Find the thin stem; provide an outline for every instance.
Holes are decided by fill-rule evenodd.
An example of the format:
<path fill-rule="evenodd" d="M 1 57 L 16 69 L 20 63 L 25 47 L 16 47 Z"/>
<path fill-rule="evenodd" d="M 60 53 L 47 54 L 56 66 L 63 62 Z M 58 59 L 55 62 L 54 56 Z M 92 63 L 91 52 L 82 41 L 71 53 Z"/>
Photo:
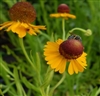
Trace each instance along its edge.
<path fill-rule="evenodd" d="M 46 34 L 42 32 L 39 30 L 40 34 L 46 38 L 46 39 L 50 40 L 50 37 Z"/>
<path fill-rule="evenodd" d="M 49 85 L 46 90 L 46 96 L 49 96 L 50 85 Z"/>
<path fill-rule="evenodd" d="M 26 51 L 23 43 L 23 39 L 21 38 L 19 38 L 19 42 L 23 52 L 27 60 L 33 68 L 36 72 L 37 71 L 33 63 L 30 59 Z"/>
<path fill-rule="evenodd" d="M 0 58 L 0 64 L 4 70 L 8 73 L 13 77 L 14 77 L 13 73 L 6 67 L 4 63 L 6 62 L 3 62 Z"/>
<path fill-rule="evenodd" d="M 0 88 L 0 92 L 1 96 L 4 96 L 2 90 Z"/>
<path fill-rule="evenodd" d="M 65 19 L 62 19 L 62 30 L 63 32 L 62 39 L 65 40 Z"/>
<path fill-rule="evenodd" d="M 79 30 L 85 33 L 86 31 L 86 30 L 79 28 L 74 28 L 68 32 L 71 33 L 76 30 Z"/>
<path fill-rule="evenodd" d="M 50 96 L 52 96 L 53 93 L 56 88 L 64 81 L 66 74 L 65 72 L 62 77 L 58 83 L 52 88 L 50 92 Z"/>
<path fill-rule="evenodd" d="M 43 88 L 40 88 L 41 96 L 46 96 L 46 95 Z"/>

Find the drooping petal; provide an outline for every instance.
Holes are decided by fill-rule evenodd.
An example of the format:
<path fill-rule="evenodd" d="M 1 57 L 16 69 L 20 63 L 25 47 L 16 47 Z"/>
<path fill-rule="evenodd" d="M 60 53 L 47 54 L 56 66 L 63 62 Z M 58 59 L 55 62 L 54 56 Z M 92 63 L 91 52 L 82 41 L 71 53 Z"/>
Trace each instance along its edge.
<path fill-rule="evenodd" d="M 70 62 L 68 69 L 68 73 L 71 75 L 74 73 L 73 64 Z"/>
<path fill-rule="evenodd" d="M 52 13 L 54 14 L 50 14 L 50 17 L 60 18 L 58 17 L 66 18 L 70 18 L 75 19 L 76 17 L 77 16 L 67 13 Z"/>
<path fill-rule="evenodd" d="M 30 35 L 34 35 L 32 34 L 37 35 L 35 31 L 31 28 L 30 28 L 28 32 Z"/>
<path fill-rule="evenodd" d="M 2 28 L 7 28 L 6 31 L 10 31 L 10 29 L 13 33 L 17 33 L 20 38 L 22 38 L 27 34 L 25 33 L 29 33 L 31 35 L 37 35 L 35 34 L 40 32 L 39 29 L 46 30 L 46 27 L 44 26 L 39 26 L 33 25 L 29 23 L 25 23 L 18 21 L 8 21 L 10 22 L 6 22 L 2 24 L 0 24 L 0 30 L 4 29 Z"/>
<path fill-rule="evenodd" d="M 37 26 L 31 24 L 27 24 L 34 29 L 36 28 L 39 29 L 46 30 L 46 27 L 45 26 L 41 26 L 37 25 Z"/>
<path fill-rule="evenodd" d="M 77 68 L 79 72 L 83 72 L 84 71 L 84 67 L 80 65 L 77 61 L 78 60 L 73 60 L 74 62 L 74 64 Z"/>
<path fill-rule="evenodd" d="M 26 31 L 22 31 L 21 34 L 19 31 L 18 35 L 21 39 L 22 38 L 26 36 Z"/>
<path fill-rule="evenodd" d="M 13 23 L 11 20 L 10 22 L 6 22 L 2 24 L 0 24 L 1 28 L 0 26 L 0 30 L 3 30 L 1 29 L 6 28 L 12 25 Z"/>
<path fill-rule="evenodd" d="M 88 55 L 84 52 L 83 53 L 80 57 L 76 59 L 79 64 L 85 68 L 86 65 L 87 67 L 86 58 L 85 56 Z"/>
<path fill-rule="evenodd" d="M 47 64 L 50 64 L 51 68 L 53 68 L 53 69 L 57 67 L 61 61 L 63 59 L 61 58 L 63 57 L 60 56 L 56 57 L 56 58 L 49 61 L 48 62 Z"/>
<path fill-rule="evenodd" d="M 26 36 L 26 32 L 27 28 L 26 30 L 25 26 L 21 25 L 23 24 L 21 23 L 17 25 L 16 28 L 14 28 L 11 30 L 16 32 L 14 33 L 17 33 L 20 38 L 24 38 L 22 37 Z"/>
<path fill-rule="evenodd" d="M 60 73 L 64 73 L 66 68 L 66 64 L 67 60 L 64 58 L 62 62 L 61 61 L 62 65 L 60 69 L 59 72 Z"/>
<path fill-rule="evenodd" d="M 73 65 L 73 69 L 76 74 L 78 73 L 78 71 L 77 64 L 73 61 L 75 60 L 71 60 L 71 62 L 69 62 Z"/>
<path fill-rule="evenodd" d="M 78 63 L 79 61 L 80 65 L 84 67 L 87 66 L 86 59 L 84 59 L 81 57 L 82 58 L 78 58 L 77 61 Z"/>
<path fill-rule="evenodd" d="M 65 65 L 67 61 L 63 56 L 61 59 L 61 63 L 60 61 L 59 63 L 56 67 L 55 70 L 55 72 L 59 71 L 59 73 L 62 67 L 62 65 Z M 66 62 L 65 63 L 65 61 L 66 61 Z"/>
<path fill-rule="evenodd" d="M 11 31 L 10 30 L 15 33 L 16 33 L 16 29 L 20 24 L 20 22 L 13 22 L 12 25 L 7 28 L 7 31 Z"/>

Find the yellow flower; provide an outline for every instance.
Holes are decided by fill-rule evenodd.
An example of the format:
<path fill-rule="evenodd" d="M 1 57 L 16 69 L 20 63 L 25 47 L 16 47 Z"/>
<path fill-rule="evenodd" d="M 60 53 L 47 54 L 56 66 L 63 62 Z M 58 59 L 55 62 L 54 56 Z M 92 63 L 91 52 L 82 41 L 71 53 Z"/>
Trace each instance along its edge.
<path fill-rule="evenodd" d="M 31 35 L 37 35 L 35 34 L 39 33 L 39 29 L 45 30 L 46 29 L 45 26 L 36 26 L 29 23 L 26 23 L 18 21 L 8 21 L 10 22 L 6 22 L 2 24 L 0 24 L 1 28 L 0 26 L 0 30 L 4 29 L 2 28 L 7 28 L 6 32 L 7 31 L 11 31 L 10 30 L 14 33 L 17 33 L 20 38 L 22 38 L 27 35 L 25 34 L 28 33 Z"/>
<path fill-rule="evenodd" d="M 84 48 L 82 48 L 81 43 L 77 40 L 68 40 L 64 41 L 60 39 L 58 40 L 56 41 L 58 42 L 47 42 L 47 45 L 45 45 L 44 52 L 45 60 L 47 61 L 47 65 L 48 63 L 51 67 L 51 68 L 55 70 L 56 71 L 54 72 L 59 71 L 59 73 L 63 73 L 65 71 L 66 67 L 66 63 L 70 62 L 69 63 L 68 72 L 71 76 L 75 71 L 75 73 L 82 72 L 83 72 L 86 66 L 87 66 L 86 61 L 86 55 L 88 55 L 84 52 L 83 51 Z M 80 48 L 81 50 L 78 52 L 77 52 Z M 73 55 L 76 54 L 78 55 Z M 72 43 L 73 42 L 75 43 Z M 66 50 L 63 50 L 64 49 Z"/>
<path fill-rule="evenodd" d="M 70 18 L 75 19 L 77 17 L 75 15 L 68 13 L 70 12 L 69 7 L 65 4 L 60 4 L 58 7 L 57 12 L 59 13 L 56 13 L 50 14 L 50 17 L 54 17 L 57 18 L 61 17 L 66 19 Z"/>
<path fill-rule="evenodd" d="M 61 17 L 66 19 L 70 18 L 75 19 L 76 17 L 77 16 L 67 13 L 53 13 L 55 14 L 50 14 L 50 17 L 54 17 L 57 18 Z"/>
<path fill-rule="evenodd" d="M 17 3 L 13 6 L 12 7 L 9 11 L 9 14 L 12 21 L 9 21 L 2 24 L 0 24 L 0 30 L 4 29 L 2 28 L 7 28 L 6 31 L 10 31 L 10 30 L 14 33 L 18 34 L 19 37 L 22 38 L 27 35 L 25 34 L 28 33 L 31 35 L 37 35 L 35 34 L 39 33 L 39 29 L 46 30 L 45 26 L 38 26 L 30 24 L 36 19 L 36 13 L 33 6 L 29 3 L 27 2 L 19 2 Z"/>

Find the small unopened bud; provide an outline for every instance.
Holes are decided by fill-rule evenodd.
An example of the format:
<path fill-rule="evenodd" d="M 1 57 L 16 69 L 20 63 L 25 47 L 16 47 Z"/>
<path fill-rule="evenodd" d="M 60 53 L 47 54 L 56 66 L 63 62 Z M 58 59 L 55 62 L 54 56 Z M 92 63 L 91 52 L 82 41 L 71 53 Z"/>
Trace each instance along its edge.
<path fill-rule="evenodd" d="M 84 34 L 87 36 L 88 36 L 92 35 L 92 31 L 89 29 L 88 28 Z"/>

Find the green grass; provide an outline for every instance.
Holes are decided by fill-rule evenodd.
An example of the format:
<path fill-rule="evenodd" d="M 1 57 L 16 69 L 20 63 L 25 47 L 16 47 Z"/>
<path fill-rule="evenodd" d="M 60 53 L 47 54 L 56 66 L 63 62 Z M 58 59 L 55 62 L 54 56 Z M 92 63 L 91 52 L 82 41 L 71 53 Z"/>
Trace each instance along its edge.
<path fill-rule="evenodd" d="M 55 40 L 59 38 L 62 38 L 62 30 L 61 19 L 51 18 L 49 16 L 50 13 L 55 13 L 58 5 L 62 3 L 65 3 L 69 5 L 72 14 L 75 14 L 77 18 L 74 20 L 69 19 L 69 20 L 65 22 L 65 25 L 66 33 L 73 28 L 78 27 L 84 29 L 91 29 L 92 31 L 92 35 L 90 36 L 85 36 L 82 32 L 78 31 L 75 31 L 75 33 L 81 36 L 84 47 L 85 52 L 88 54 L 87 57 L 87 63 L 88 65 L 86 70 L 82 73 L 71 75 L 69 75 L 66 67 L 66 76 L 64 80 L 61 84 L 61 85 L 56 88 L 54 92 L 54 96 L 99 96 L 100 94 L 100 23 L 100 1 L 98 0 L 60 0 L 39 0 L 35 1 L 31 0 L 26 0 L 30 2 L 31 2 L 34 7 L 35 7 L 37 15 L 36 22 L 35 20 L 34 24 L 39 25 L 46 25 L 47 29 L 46 31 L 42 31 L 42 33 L 37 35 L 38 36 L 32 36 L 28 35 L 24 38 L 24 42 L 25 48 L 29 56 L 34 64 L 37 68 L 39 72 L 36 73 L 33 69 L 33 68 L 26 59 L 23 53 L 19 43 L 19 39 L 17 35 L 12 33 L 13 32 L 6 32 L 7 36 L 6 38 L 4 34 L 4 32 L 0 31 L 0 38 L 5 37 L 6 39 L 10 43 L 8 44 L 2 44 L 0 48 L 1 48 L 5 51 L 0 51 L 0 78 L 2 78 L 3 82 L 0 82 L 0 96 L 43 96 L 38 93 L 39 92 L 38 87 L 44 83 L 46 84 L 44 84 L 47 88 L 48 82 L 44 82 L 44 78 L 47 76 L 45 74 L 48 67 L 45 60 L 44 61 L 43 50 L 45 43 L 50 40 Z M 10 20 L 8 13 L 9 8 L 18 1 L 16 0 L 12 0 L 12 3 L 8 0 L 1 0 L 0 3 L 0 23 Z M 61 79 L 62 75 L 58 73 L 54 73 L 54 76 L 51 81 L 51 85 L 50 88 L 51 88 Z M 11 55 L 12 56 L 17 60 L 12 62 L 8 64 L 2 57 L 6 55 L 7 56 Z M 49 75 L 53 74 L 51 72 Z M 47 78 L 45 79 L 49 79 L 51 78 Z"/>

